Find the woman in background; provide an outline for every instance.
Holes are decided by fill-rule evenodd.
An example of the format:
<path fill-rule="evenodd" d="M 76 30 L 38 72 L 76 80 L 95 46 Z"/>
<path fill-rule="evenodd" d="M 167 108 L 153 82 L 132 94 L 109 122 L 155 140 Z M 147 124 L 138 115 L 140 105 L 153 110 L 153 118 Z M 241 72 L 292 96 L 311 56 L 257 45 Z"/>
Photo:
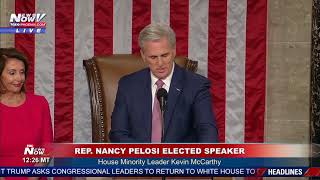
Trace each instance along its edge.
<path fill-rule="evenodd" d="M 28 166 L 39 165 L 34 163 L 27 163 L 22 160 L 25 147 L 29 144 L 31 144 L 35 147 L 43 147 L 44 145 L 52 142 L 52 130 L 49 106 L 47 100 L 42 96 L 35 95 L 30 93 L 27 93 L 25 89 L 25 84 L 28 68 L 27 58 L 20 52 L 13 48 L 0 48 L 0 166 Z M 23 177 L 17 178 L 11 177 L 9 178 L 0 178 L 1 179 L 28 179 Z"/>

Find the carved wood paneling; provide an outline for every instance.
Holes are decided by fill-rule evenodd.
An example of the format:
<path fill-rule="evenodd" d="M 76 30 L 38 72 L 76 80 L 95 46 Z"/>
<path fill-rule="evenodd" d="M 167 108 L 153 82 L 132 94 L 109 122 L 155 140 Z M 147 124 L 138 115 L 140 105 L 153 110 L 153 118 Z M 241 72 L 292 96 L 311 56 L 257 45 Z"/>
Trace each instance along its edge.
<path fill-rule="evenodd" d="M 9 22 L 10 14 L 13 13 L 14 13 L 15 1 L 13 0 L 1 0 L 0 3 L 0 26 L 3 27 L 7 27 L 9 26 Z M 0 47 L 14 47 L 14 34 L 0 34 Z"/>
<path fill-rule="evenodd" d="M 319 166 L 320 164 L 319 160 L 320 156 L 320 0 L 313 0 L 312 19 L 312 39 L 311 62 L 311 112 L 310 116 L 311 120 L 311 132 L 312 152 L 312 157 L 311 166 Z"/>

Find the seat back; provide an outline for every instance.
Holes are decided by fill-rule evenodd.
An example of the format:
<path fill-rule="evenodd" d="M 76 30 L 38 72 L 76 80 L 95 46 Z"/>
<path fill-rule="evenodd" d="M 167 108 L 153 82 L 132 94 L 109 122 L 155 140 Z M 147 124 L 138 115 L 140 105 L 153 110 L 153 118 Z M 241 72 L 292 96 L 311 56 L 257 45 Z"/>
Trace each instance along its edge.
<path fill-rule="evenodd" d="M 109 142 L 108 134 L 110 130 L 111 126 L 111 115 L 113 110 L 118 86 L 118 82 L 121 77 L 125 75 L 129 74 L 147 67 L 147 64 L 143 62 L 141 56 L 133 55 L 111 55 L 109 56 L 99 56 L 83 61 L 83 64 L 86 71 L 89 88 L 91 108 L 92 122 L 92 142 Z M 178 65 L 187 69 L 194 72 L 197 70 L 197 62 L 188 59 L 184 57 L 176 57 L 175 61 Z"/>

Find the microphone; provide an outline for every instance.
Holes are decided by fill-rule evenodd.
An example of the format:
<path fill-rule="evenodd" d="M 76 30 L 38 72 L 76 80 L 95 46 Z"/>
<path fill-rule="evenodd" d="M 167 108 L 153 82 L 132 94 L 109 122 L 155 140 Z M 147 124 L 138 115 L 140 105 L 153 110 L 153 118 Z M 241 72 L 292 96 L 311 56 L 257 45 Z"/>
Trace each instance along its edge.
<path fill-rule="evenodd" d="M 167 91 L 163 88 L 159 88 L 156 94 L 156 95 L 159 102 L 161 113 L 161 124 L 162 128 L 161 137 L 161 142 L 164 142 L 164 112 L 166 109 L 166 107 L 168 95 Z"/>
<path fill-rule="evenodd" d="M 158 101 L 159 101 L 161 111 L 164 112 L 166 109 L 166 107 L 168 95 L 167 91 L 163 88 L 159 88 L 161 89 L 158 89 L 157 93 L 156 93 Z"/>

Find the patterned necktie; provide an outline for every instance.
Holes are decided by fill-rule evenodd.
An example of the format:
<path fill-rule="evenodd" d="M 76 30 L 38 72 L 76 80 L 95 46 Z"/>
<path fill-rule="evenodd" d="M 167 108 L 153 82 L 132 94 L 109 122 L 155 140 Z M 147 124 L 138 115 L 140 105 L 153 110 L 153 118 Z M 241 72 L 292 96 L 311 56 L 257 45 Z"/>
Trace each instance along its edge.
<path fill-rule="evenodd" d="M 157 98 L 156 94 L 159 88 L 160 89 L 164 84 L 164 82 L 159 79 L 156 83 L 157 87 L 157 89 L 154 98 L 154 102 L 152 116 L 152 137 L 151 142 L 154 143 L 161 143 L 162 127 L 161 116 L 161 112 L 159 102 Z"/>

